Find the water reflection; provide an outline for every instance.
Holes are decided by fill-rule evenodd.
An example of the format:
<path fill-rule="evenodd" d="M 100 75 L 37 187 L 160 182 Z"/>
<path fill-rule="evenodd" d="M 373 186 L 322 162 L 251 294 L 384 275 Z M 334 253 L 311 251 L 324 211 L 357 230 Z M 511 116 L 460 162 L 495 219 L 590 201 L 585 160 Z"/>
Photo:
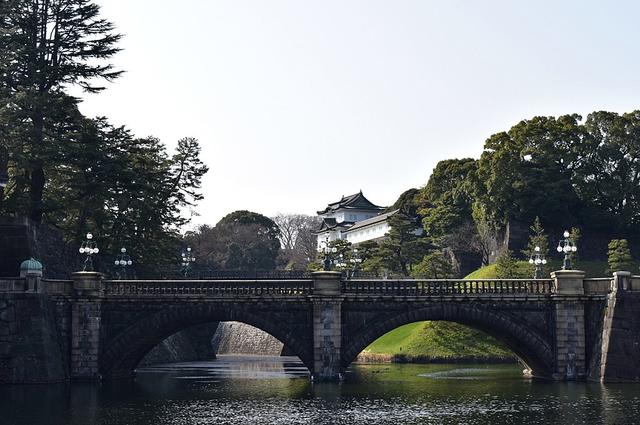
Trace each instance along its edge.
<path fill-rule="evenodd" d="M 605 386 L 585 383 L 556 383 L 523 378 L 520 368 L 514 365 L 358 365 L 351 368 L 342 384 L 310 383 L 307 369 L 294 358 L 242 358 L 225 356 L 214 362 L 165 365 L 140 370 L 135 380 L 104 383 L 100 385 L 81 384 L 40 386 L 0 386 L 0 423 L 5 424 L 27 425 L 40 424 L 91 424 L 110 425 L 254 423 L 293 424 L 484 424 L 537 423 L 560 424 L 640 424 L 640 389 L 632 385 Z"/>

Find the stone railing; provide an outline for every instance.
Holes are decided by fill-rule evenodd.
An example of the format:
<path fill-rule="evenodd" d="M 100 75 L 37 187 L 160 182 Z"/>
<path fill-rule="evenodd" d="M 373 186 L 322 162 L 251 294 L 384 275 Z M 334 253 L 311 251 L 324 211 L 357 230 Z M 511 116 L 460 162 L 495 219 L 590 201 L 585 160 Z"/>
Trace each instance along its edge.
<path fill-rule="evenodd" d="M 457 280 L 453 279 L 433 280 L 416 280 L 412 279 L 392 280 L 353 279 L 343 281 L 341 290 L 345 293 L 384 295 L 423 296 L 497 294 L 551 294 L 553 289 L 553 279 L 502 279 L 480 280 Z"/>
<path fill-rule="evenodd" d="M 170 280 L 152 281 L 126 280 L 104 281 L 104 290 L 106 296 L 196 296 L 207 297 L 230 296 L 302 296 L 311 295 L 313 288 L 313 281 L 309 279 L 292 279 L 283 281 L 269 280 Z"/>
<path fill-rule="evenodd" d="M 590 295 L 601 294 L 606 294 L 610 292 L 612 283 L 612 278 L 608 277 L 609 278 L 586 278 L 583 280 L 584 290 L 584 294 Z"/>
<path fill-rule="evenodd" d="M 8 278 L 0 279 L 0 292 L 22 292 L 27 290 L 26 278 L 21 278 L 18 277 L 14 278 Z"/>
<path fill-rule="evenodd" d="M 636 275 L 632 276 L 631 275 L 630 284 L 630 290 L 633 291 L 640 291 L 640 276 Z"/>

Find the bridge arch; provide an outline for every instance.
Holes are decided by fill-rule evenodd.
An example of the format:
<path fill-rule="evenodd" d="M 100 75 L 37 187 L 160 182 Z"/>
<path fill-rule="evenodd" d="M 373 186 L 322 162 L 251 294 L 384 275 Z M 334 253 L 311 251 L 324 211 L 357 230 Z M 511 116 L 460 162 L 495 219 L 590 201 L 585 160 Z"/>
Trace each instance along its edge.
<path fill-rule="evenodd" d="M 313 363 L 311 350 L 287 325 L 275 317 L 259 316 L 251 312 L 248 306 L 233 306 L 208 303 L 182 306 L 169 306 L 135 322 L 110 340 L 105 342 L 105 346 L 100 355 L 99 366 L 100 373 L 103 377 L 114 378 L 131 376 L 139 363 L 150 350 L 168 337 L 191 326 L 209 322 L 235 321 L 246 323 L 272 335 L 286 345 L 291 352 L 298 356 L 308 369 L 312 370 Z"/>
<path fill-rule="evenodd" d="M 534 376 L 543 377 L 550 377 L 552 373 L 554 355 L 552 343 L 543 335 L 533 329 L 531 325 L 507 312 L 493 311 L 487 307 L 479 305 L 469 305 L 441 303 L 423 308 L 385 314 L 376 318 L 374 323 L 369 323 L 348 335 L 343 335 L 343 349 L 341 357 L 342 368 L 346 369 L 357 357 L 359 353 L 381 336 L 405 324 L 422 321 L 446 321 L 455 322 L 484 332 L 502 343 L 514 353 L 531 371 Z"/>

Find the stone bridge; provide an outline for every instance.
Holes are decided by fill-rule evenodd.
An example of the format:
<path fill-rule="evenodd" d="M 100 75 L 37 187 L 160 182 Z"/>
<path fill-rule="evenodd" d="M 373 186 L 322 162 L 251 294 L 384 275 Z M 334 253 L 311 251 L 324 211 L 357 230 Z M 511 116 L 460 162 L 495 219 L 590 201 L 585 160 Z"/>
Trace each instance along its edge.
<path fill-rule="evenodd" d="M 640 381 L 640 279 L 627 272 L 617 272 L 612 278 L 586 279 L 581 271 L 566 270 L 552 273 L 551 279 L 523 280 L 428 280 L 344 279 L 338 272 L 315 272 L 310 279 L 246 280 L 104 280 L 98 272 L 73 273 L 72 280 L 44 280 L 35 275 L 0 281 L 0 382 L 41 382 L 63 380 L 97 380 L 131 376 L 145 354 L 167 337 L 188 327 L 213 321 L 239 321 L 260 328 L 277 338 L 306 365 L 315 379 L 336 380 L 364 348 L 389 331 L 408 323 L 426 320 L 446 320 L 476 328 L 492 336 L 512 350 L 532 376 L 561 380 L 586 379 L 606 381 Z"/>

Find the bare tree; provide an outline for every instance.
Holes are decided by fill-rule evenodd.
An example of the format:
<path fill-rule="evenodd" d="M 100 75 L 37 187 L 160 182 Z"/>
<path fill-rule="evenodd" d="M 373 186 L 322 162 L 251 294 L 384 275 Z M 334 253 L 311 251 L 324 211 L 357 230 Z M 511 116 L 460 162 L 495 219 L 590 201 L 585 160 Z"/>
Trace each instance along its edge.
<path fill-rule="evenodd" d="M 300 268 L 305 268 L 309 261 L 313 261 L 316 257 L 317 241 L 317 236 L 312 232 L 319 227 L 320 221 L 319 217 L 311 216 L 300 214 L 279 214 L 272 219 L 278 226 L 280 230 L 280 240 L 282 247 L 281 263 L 285 264 L 287 267 Z"/>

